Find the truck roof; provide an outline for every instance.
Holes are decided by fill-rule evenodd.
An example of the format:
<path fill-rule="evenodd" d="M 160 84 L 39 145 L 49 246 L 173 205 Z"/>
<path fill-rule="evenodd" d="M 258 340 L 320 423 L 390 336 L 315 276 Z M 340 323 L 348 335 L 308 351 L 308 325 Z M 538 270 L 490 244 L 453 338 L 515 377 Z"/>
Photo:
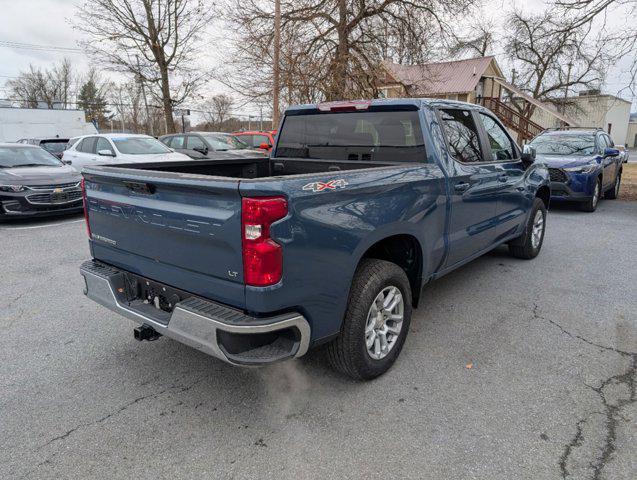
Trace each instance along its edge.
<path fill-rule="evenodd" d="M 328 107 L 351 106 L 354 108 L 357 104 L 360 110 L 365 110 L 370 107 L 409 107 L 416 109 L 426 105 L 438 108 L 444 107 L 451 108 L 462 108 L 474 110 L 486 110 L 484 107 L 471 103 L 452 100 L 429 98 L 393 98 L 389 99 L 378 99 L 328 102 L 312 104 L 306 104 L 294 105 L 287 108 L 285 114 L 297 114 L 306 111 L 320 110 L 323 107 Z"/>

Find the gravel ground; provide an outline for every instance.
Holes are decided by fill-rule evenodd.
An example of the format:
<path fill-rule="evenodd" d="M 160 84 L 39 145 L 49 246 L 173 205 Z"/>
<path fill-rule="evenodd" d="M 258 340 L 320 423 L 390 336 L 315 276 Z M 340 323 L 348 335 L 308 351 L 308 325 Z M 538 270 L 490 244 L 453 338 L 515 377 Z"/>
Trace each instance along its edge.
<path fill-rule="evenodd" d="M 543 252 L 534 262 L 514 260 L 501 248 L 428 286 L 413 319 L 407 343 L 396 366 L 382 378 L 366 383 L 353 383 L 324 367 L 317 355 L 261 369 L 237 369 L 168 339 L 139 343 L 133 339 L 131 323 L 84 298 L 78 265 L 89 256 L 82 218 L 0 226 L 2 277 L 0 292 L 4 305 L 0 318 L 0 478 L 103 479 L 294 479 L 398 478 L 403 479 L 635 479 L 637 470 L 637 409 L 635 385 L 637 359 L 637 203 L 604 201 L 593 215 L 563 208 L 551 211 Z"/>

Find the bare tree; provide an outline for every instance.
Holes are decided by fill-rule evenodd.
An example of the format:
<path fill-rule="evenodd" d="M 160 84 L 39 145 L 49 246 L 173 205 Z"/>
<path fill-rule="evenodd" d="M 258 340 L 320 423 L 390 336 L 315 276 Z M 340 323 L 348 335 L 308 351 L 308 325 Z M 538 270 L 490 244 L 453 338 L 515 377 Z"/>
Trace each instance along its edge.
<path fill-rule="evenodd" d="M 452 32 L 452 42 L 449 49 L 449 54 L 454 57 L 464 56 L 481 57 L 491 54 L 496 42 L 495 34 L 497 27 L 493 19 L 489 19 L 481 18 L 470 25 L 468 29 L 463 35 L 458 35 Z"/>
<path fill-rule="evenodd" d="M 283 101 L 312 101 L 375 96 L 378 92 L 378 84 L 384 73 L 380 65 L 382 59 L 389 58 L 408 63 L 418 63 L 431 57 L 431 39 L 450 30 L 446 20 L 476 4 L 476 0 L 356 0 L 285 0 L 281 2 L 282 20 L 281 84 Z M 233 0 L 233 6 L 228 11 L 228 20 L 237 32 L 228 69 L 219 76 L 240 93 L 250 98 L 262 98 L 271 92 L 273 26 L 274 22 L 272 4 L 259 0 Z"/>
<path fill-rule="evenodd" d="M 123 131 L 130 131 L 134 133 L 145 133 L 146 124 L 142 115 L 144 105 L 141 90 L 139 83 L 133 80 L 126 82 L 109 84 L 108 93 L 108 102 L 114 115 L 112 119 L 115 124 L 117 129 Z"/>
<path fill-rule="evenodd" d="M 637 1 L 633 0 L 553 0 L 559 14 L 575 16 L 573 24 L 577 27 L 583 27 L 591 24 L 598 19 L 605 25 L 606 17 L 611 9 L 616 9 L 617 13 L 628 19 L 634 19 L 637 14 Z M 615 61 L 628 55 L 632 60 L 630 87 L 634 94 L 637 89 L 637 24 L 633 21 L 628 21 L 625 28 L 617 33 L 610 33 L 605 39 L 606 43 L 614 50 L 613 55 Z"/>
<path fill-rule="evenodd" d="M 154 87 L 153 94 L 162 104 L 168 131 L 174 132 L 173 108 L 181 103 L 193 93 L 203 80 L 205 73 L 193 64 L 198 51 L 198 37 L 208 25 L 215 11 L 207 0 L 86 0 L 79 10 L 75 27 L 89 36 L 84 46 L 95 61 L 113 70 L 132 74 Z"/>
<path fill-rule="evenodd" d="M 69 108 L 73 103 L 75 95 L 76 76 L 68 59 L 64 59 L 60 64 L 54 65 L 49 69 L 42 70 L 31 65 L 29 67 L 29 71 L 20 73 L 18 77 L 7 82 L 11 97 L 27 108 L 37 108 L 42 101 L 49 108 Z"/>
<path fill-rule="evenodd" d="M 506 39 L 506 50 L 513 68 L 512 83 L 536 99 L 565 107 L 565 99 L 574 89 L 589 88 L 599 88 L 603 81 L 608 60 L 603 43 L 591 34 L 590 27 L 571 24 L 571 28 L 566 28 L 567 20 L 563 18 L 555 18 L 552 12 L 548 11 L 538 15 L 525 15 L 519 12 L 513 12 L 506 22 L 511 26 Z M 518 103 L 513 103 L 525 117 L 530 117 L 536 108 L 528 102 Z"/>
<path fill-rule="evenodd" d="M 202 105 L 203 116 L 206 123 L 208 123 L 213 129 L 223 129 L 223 125 L 228 119 L 234 103 L 232 97 L 226 94 L 217 94 L 205 101 Z"/>

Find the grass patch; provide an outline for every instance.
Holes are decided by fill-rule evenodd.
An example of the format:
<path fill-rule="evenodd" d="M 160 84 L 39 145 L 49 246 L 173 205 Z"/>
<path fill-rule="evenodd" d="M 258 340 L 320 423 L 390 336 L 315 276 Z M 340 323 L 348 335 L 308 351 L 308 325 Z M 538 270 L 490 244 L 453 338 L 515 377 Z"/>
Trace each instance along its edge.
<path fill-rule="evenodd" d="M 637 201 L 637 164 L 633 163 L 628 163 L 623 165 L 623 170 L 620 190 L 619 199 L 629 201 Z"/>

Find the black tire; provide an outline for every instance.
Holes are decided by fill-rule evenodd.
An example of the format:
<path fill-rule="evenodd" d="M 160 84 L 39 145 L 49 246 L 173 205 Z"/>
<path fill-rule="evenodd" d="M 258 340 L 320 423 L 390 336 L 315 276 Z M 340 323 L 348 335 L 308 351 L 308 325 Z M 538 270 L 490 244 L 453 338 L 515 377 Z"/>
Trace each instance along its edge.
<path fill-rule="evenodd" d="M 354 379 L 361 380 L 368 380 L 382 375 L 393 365 L 403 346 L 409 329 L 412 311 L 411 301 L 412 297 L 409 281 L 403 269 L 390 262 L 376 259 L 363 259 L 360 264 L 354 276 L 350 292 L 346 311 L 339 336 L 326 346 L 326 350 L 328 361 L 334 369 Z M 375 359 L 368 353 L 366 343 L 365 330 L 369 311 L 376 297 L 385 289 L 392 286 L 397 287 L 403 298 L 403 317 L 402 326 L 394 344 L 384 358 Z"/>
<path fill-rule="evenodd" d="M 533 259 L 538 255 L 541 249 L 545 235 L 547 215 L 547 211 L 543 201 L 539 198 L 535 198 L 533 204 L 525 229 L 522 235 L 508 244 L 510 254 L 516 258 L 525 259 Z M 542 216 L 542 228 L 541 235 L 539 239 L 539 243 L 534 244 L 533 237 L 533 228 L 539 211 Z"/>
<path fill-rule="evenodd" d="M 622 171 L 620 170 L 617 175 L 616 178 L 615 183 L 614 183 L 612 188 L 606 192 L 605 193 L 604 198 L 612 200 L 617 199 L 618 195 L 619 197 L 619 193 L 621 182 L 621 177 Z"/>
<path fill-rule="evenodd" d="M 580 204 L 580 210 L 587 212 L 594 212 L 598 206 L 599 200 L 602 195 L 602 183 L 601 178 L 597 178 L 596 187 L 598 193 L 597 196 L 594 195 L 584 203 Z"/>

